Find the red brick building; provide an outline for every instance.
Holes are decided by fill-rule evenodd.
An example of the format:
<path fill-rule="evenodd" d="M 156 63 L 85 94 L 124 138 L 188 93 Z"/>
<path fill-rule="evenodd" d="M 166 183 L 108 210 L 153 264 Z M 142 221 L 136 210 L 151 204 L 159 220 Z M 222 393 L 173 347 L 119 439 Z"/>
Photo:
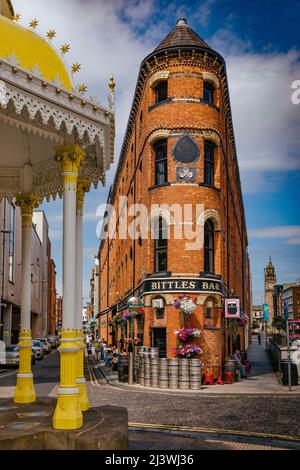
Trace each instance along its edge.
<path fill-rule="evenodd" d="M 107 202 L 113 205 L 116 211 L 116 230 L 101 242 L 99 253 L 100 302 L 99 317 L 100 336 L 115 341 L 122 336 L 128 336 L 128 324 L 118 323 L 131 295 L 140 296 L 145 304 L 144 315 L 135 321 L 135 331 L 143 340 L 144 345 L 159 346 L 162 353 L 172 357 L 176 341 L 174 331 L 180 324 L 179 312 L 173 305 L 176 299 L 187 295 L 198 307 L 191 317 L 191 325 L 200 329 L 203 333 L 198 342 L 204 352 L 204 361 L 210 362 L 217 370 L 223 358 L 237 346 L 243 350 L 247 344 L 245 326 L 232 327 L 224 319 L 224 298 L 230 296 L 239 297 L 243 312 L 250 317 L 250 277 L 246 225 L 231 113 L 225 63 L 223 58 L 209 47 L 188 25 L 185 20 L 179 20 L 176 26 L 151 54 L 147 56 L 141 64 L 132 106 L 115 178 Z M 133 204 L 144 204 L 150 216 L 138 225 L 145 231 L 158 230 L 160 237 L 156 240 L 143 236 L 122 238 L 122 223 L 124 211 L 128 210 L 128 222 L 136 213 Z M 178 240 L 174 233 L 180 225 L 200 231 L 205 245 L 194 249 L 187 249 L 187 237 Z M 190 219 L 179 220 L 176 214 L 163 208 L 165 204 L 171 206 L 175 204 L 193 204 Z M 203 214 L 196 213 L 196 205 L 203 205 Z M 122 201 L 121 196 L 127 196 L 127 202 Z"/>

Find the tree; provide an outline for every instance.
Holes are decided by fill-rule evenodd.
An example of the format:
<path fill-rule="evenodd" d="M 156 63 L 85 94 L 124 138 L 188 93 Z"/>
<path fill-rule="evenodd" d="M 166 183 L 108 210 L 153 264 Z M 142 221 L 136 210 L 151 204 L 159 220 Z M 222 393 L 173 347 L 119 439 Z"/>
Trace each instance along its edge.
<path fill-rule="evenodd" d="M 284 317 L 280 316 L 274 316 L 272 323 L 272 326 L 278 330 L 286 330 L 286 321 Z"/>

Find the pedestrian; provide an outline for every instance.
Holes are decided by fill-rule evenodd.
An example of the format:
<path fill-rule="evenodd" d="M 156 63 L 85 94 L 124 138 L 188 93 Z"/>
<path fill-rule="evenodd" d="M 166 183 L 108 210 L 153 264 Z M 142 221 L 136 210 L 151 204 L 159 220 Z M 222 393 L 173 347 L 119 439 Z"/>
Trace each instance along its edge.
<path fill-rule="evenodd" d="M 231 357 L 231 359 L 237 361 L 238 363 L 238 367 L 240 371 L 241 375 L 241 378 L 247 378 L 244 365 L 241 362 L 241 357 L 240 352 L 239 350 L 235 350 Z"/>
<path fill-rule="evenodd" d="M 95 353 L 97 361 L 99 362 L 99 355 L 101 351 L 101 348 L 99 340 L 95 345 Z"/>
<path fill-rule="evenodd" d="M 261 333 L 258 333 L 258 342 L 260 346 L 261 344 Z"/>

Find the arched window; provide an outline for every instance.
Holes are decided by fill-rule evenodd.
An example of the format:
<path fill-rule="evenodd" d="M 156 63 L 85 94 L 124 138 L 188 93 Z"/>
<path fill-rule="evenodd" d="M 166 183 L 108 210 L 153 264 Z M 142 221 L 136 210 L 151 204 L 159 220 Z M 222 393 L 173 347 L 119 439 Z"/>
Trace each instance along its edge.
<path fill-rule="evenodd" d="M 154 243 L 154 272 L 162 272 L 167 270 L 167 261 L 168 239 L 168 227 L 165 221 L 161 216 L 155 223 L 154 230 L 154 234 L 155 238 Z"/>
<path fill-rule="evenodd" d="M 204 271 L 208 273 L 214 273 L 214 228 L 213 224 L 211 220 L 209 220 L 205 222 L 204 229 Z"/>
<path fill-rule="evenodd" d="M 153 305 L 155 312 L 156 318 L 159 319 L 164 318 L 165 316 L 165 303 L 163 298 L 162 297 L 158 297 L 154 299 L 153 300 L 152 305 Z"/>
<path fill-rule="evenodd" d="M 153 146 L 155 154 L 155 185 L 158 185 L 163 184 L 167 182 L 167 140 L 161 140 L 156 143 Z"/>
<path fill-rule="evenodd" d="M 204 146 L 204 183 L 210 186 L 214 186 L 214 158 L 215 146 L 212 142 L 208 141 L 205 141 Z"/>
<path fill-rule="evenodd" d="M 204 80 L 203 89 L 203 101 L 210 104 L 214 104 L 214 88 L 209 82 L 205 81 Z"/>
<path fill-rule="evenodd" d="M 157 104 L 167 99 L 168 97 L 168 84 L 167 80 L 163 80 L 159 82 L 155 88 L 155 103 Z"/>

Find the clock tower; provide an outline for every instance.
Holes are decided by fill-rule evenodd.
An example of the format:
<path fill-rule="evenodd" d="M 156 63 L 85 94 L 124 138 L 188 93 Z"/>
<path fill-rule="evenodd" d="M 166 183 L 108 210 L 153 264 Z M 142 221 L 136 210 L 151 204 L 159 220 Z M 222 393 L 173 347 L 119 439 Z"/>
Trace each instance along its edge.
<path fill-rule="evenodd" d="M 276 284 L 276 274 L 274 266 L 270 257 L 269 261 L 265 269 L 264 270 L 264 290 L 265 294 L 264 297 L 264 301 L 269 307 L 269 323 L 271 323 L 274 315 L 273 296 L 274 291 L 274 287 Z"/>

